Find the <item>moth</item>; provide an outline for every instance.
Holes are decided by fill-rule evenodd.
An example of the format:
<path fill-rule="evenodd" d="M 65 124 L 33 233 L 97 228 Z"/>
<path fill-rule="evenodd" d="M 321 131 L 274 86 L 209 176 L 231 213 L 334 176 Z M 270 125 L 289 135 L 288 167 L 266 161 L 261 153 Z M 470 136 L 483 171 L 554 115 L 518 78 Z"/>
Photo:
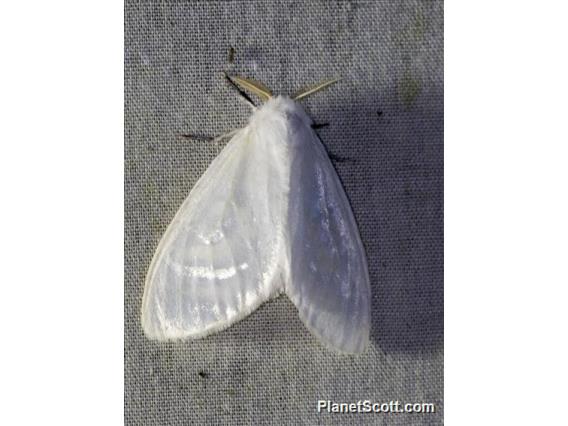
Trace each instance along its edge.
<path fill-rule="evenodd" d="M 338 81 L 328 80 L 291 96 L 275 96 L 264 84 L 247 78 L 233 76 L 232 81 L 262 99 L 264 103 L 254 109 L 247 126 L 237 131 L 190 192 L 160 241 L 147 273 L 142 306 L 142 326 L 147 338 L 160 340 L 200 338 L 222 330 L 247 316 L 266 301 L 285 292 L 297 308 L 302 322 L 326 347 L 341 353 L 354 354 L 363 352 L 368 344 L 370 324 L 370 284 L 365 253 L 351 208 L 339 178 L 321 142 L 312 127 L 313 123 L 298 101 Z"/>

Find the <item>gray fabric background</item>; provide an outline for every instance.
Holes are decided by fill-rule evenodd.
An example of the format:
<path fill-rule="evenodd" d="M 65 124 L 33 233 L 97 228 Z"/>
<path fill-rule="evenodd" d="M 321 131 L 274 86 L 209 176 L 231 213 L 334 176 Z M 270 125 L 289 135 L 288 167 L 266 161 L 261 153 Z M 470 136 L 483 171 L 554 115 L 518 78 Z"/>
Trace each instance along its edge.
<path fill-rule="evenodd" d="M 125 416 L 126 424 L 441 424 L 443 420 L 443 3 L 438 1 L 359 2 L 234 2 L 142 3 L 127 1 L 125 15 Z M 333 161 L 354 209 L 368 257 L 372 290 L 372 316 L 371 345 L 367 353 L 359 357 L 341 356 L 324 349 L 303 326 L 293 305 L 284 296 L 266 304 L 249 317 L 222 333 L 197 341 L 165 343 L 148 342 L 140 328 L 140 308 L 146 271 L 159 239 L 189 191 L 225 143 L 180 139 L 181 132 L 215 136 L 246 124 L 250 110 L 221 78 L 224 70 L 256 78 L 277 92 L 292 93 L 301 87 L 329 77 L 341 76 L 343 81 L 303 102 L 315 122 L 331 124 L 318 132 L 329 152 L 342 159 Z M 364 398 L 374 401 L 435 402 L 437 414 L 317 414 L 316 405 L 319 398 L 352 403 Z M 235 64 L 228 64 L 229 45 L 236 49 Z"/>

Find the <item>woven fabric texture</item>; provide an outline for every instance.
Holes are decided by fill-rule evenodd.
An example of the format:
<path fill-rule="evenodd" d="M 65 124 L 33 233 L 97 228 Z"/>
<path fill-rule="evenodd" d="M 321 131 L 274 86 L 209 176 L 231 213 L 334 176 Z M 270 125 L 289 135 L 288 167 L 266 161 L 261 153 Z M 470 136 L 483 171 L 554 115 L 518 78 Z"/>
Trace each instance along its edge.
<path fill-rule="evenodd" d="M 396 425 L 441 424 L 443 420 L 443 3 L 439 1 L 299 2 L 277 1 L 217 2 L 125 2 L 125 423 L 131 425 L 242 424 L 383 424 Z M 341 76 L 341 82 L 301 102 L 316 123 L 330 123 L 318 131 L 342 181 L 357 220 L 368 259 L 372 293 L 371 345 L 362 356 L 342 356 L 326 350 L 303 326 L 292 303 L 283 296 L 264 305 L 252 315 L 221 333 L 196 341 L 161 343 L 146 340 L 140 325 L 140 312 L 146 271 L 161 236 L 188 193 L 226 142 L 182 139 L 180 133 L 215 136 L 246 125 L 251 110 L 223 79 L 223 70 L 257 79 L 278 93 L 289 94 L 326 78 Z M 341 414 L 317 413 L 317 400 L 390 402 L 434 402 L 435 414 Z M 229 57 L 229 47 L 235 48 L 233 62 Z"/>

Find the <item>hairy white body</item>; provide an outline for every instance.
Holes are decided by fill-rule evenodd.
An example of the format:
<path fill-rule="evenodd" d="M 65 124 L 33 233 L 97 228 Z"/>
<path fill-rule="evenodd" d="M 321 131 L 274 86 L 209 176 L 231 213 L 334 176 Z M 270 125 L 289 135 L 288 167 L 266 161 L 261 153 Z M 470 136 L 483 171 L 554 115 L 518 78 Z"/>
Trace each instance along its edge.
<path fill-rule="evenodd" d="M 148 272 L 142 307 L 142 324 L 147 337 L 155 339 L 199 338 L 223 329 L 246 316 L 271 297 L 284 293 L 294 302 L 304 325 L 328 347 L 344 353 L 361 353 L 368 343 L 370 319 L 370 287 L 364 250 L 351 209 L 338 177 L 323 147 L 311 127 L 312 122 L 300 105 L 288 98 L 279 96 L 271 99 L 253 113 L 248 126 L 237 132 L 195 186 L 170 224 L 157 249 Z"/>

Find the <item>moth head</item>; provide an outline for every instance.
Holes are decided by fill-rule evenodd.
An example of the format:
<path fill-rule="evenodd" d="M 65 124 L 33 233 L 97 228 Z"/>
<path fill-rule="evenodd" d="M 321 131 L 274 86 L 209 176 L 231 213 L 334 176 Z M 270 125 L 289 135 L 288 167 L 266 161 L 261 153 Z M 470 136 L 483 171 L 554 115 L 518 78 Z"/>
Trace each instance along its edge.
<path fill-rule="evenodd" d="M 224 75 L 231 81 L 242 88 L 248 90 L 259 97 L 265 102 L 273 97 L 273 93 L 267 86 L 262 83 L 249 78 L 234 76 L 229 77 L 227 74 Z M 290 97 L 293 101 L 298 101 L 306 97 L 324 89 L 340 80 L 339 78 L 325 80 L 319 83 L 300 90 L 291 96 Z"/>

